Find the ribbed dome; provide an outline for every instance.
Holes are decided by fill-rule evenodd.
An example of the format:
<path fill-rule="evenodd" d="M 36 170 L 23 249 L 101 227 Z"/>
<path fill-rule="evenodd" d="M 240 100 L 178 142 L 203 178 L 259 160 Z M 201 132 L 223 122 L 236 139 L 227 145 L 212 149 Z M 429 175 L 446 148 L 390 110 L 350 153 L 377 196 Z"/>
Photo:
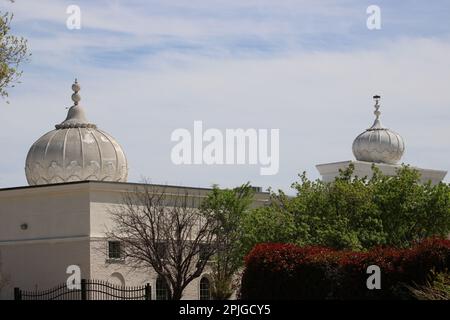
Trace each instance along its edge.
<path fill-rule="evenodd" d="M 87 121 L 82 107 L 78 105 L 80 98 L 78 92 L 80 88 L 76 80 L 72 88 L 76 92 L 71 96 L 75 104 L 69 110 L 66 120 L 55 126 L 56 130 L 50 131 L 37 140 L 31 147 L 27 155 L 25 168 L 27 180 L 30 185 L 35 185 L 86 180 L 119 181 L 123 182 L 127 180 L 128 167 L 125 155 L 119 144 L 108 134 Z"/>
<path fill-rule="evenodd" d="M 371 127 L 356 137 L 353 143 L 353 153 L 357 160 L 362 161 L 379 163 L 396 164 L 401 158 L 405 150 L 405 145 L 402 137 L 397 133 L 388 129 L 383 127 L 379 119 L 381 113 L 379 110 L 379 96 L 373 96 L 376 101 L 374 114 L 376 115 L 376 119 Z"/>

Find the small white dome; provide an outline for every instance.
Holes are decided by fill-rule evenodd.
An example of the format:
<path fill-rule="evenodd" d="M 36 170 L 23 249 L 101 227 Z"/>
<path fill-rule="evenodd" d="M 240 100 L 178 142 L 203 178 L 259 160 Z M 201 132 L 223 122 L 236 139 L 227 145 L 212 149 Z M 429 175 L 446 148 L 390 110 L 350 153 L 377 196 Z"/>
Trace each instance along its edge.
<path fill-rule="evenodd" d="M 71 97 L 75 104 L 69 110 L 66 120 L 55 126 L 56 129 L 45 134 L 32 145 L 27 156 L 25 169 L 27 180 L 30 185 L 35 185 L 75 181 L 90 180 L 115 181 L 126 182 L 128 173 L 127 162 L 124 152 L 115 139 L 86 120 L 83 108 L 77 104 L 81 99 L 78 93 L 80 87 L 76 80 L 72 87 L 75 92 Z"/>
<path fill-rule="evenodd" d="M 388 129 L 383 127 L 379 119 L 381 113 L 379 110 L 379 102 L 380 96 L 373 96 L 376 101 L 374 114 L 376 115 L 376 119 L 371 127 L 356 137 L 353 143 L 353 153 L 356 159 L 360 161 L 379 163 L 395 164 L 399 162 L 405 151 L 405 145 L 402 137 L 397 133 Z"/>

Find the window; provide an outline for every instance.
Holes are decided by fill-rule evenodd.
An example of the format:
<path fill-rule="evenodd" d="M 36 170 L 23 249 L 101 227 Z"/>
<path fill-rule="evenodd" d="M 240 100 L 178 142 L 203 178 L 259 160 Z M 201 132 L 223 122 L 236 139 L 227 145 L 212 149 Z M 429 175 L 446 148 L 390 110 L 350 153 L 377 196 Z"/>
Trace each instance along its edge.
<path fill-rule="evenodd" d="M 199 260 L 201 261 L 210 260 L 210 246 L 206 244 L 200 244 L 199 249 Z"/>
<path fill-rule="evenodd" d="M 109 241 L 108 244 L 108 255 L 109 259 L 121 259 L 122 257 L 121 246 L 121 242 L 119 241 Z"/>
<path fill-rule="evenodd" d="M 166 280 L 160 276 L 159 275 L 156 281 L 156 300 L 168 300 L 169 298 L 169 289 Z"/>
<path fill-rule="evenodd" d="M 200 300 L 209 300 L 211 299 L 210 290 L 210 282 L 208 278 L 204 277 L 200 280 Z"/>
<path fill-rule="evenodd" d="M 156 248 L 157 254 L 162 260 L 167 259 L 168 253 L 168 244 L 165 242 L 159 242 L 156 244 Z"/>

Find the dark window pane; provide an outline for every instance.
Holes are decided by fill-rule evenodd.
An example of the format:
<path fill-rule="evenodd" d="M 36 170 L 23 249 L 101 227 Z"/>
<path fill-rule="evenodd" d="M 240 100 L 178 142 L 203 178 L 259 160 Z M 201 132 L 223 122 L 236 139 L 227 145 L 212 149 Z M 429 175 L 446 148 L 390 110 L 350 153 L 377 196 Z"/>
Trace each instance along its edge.
<path fill-rule="evenodd" d="M 210 256 L 209 251 L 210 247 L 209 246 L 205 244 L 201 244 L 199 248 L 199 258 L 201 261 L 208 260 L 209 260 Z"/>
<path fill-rule="evenodd" d="M 108 244 L 108 257 L 111 259 L 119 259 L 122 257 L 121 248 L 121 243 L 118 241 L 109 241 Z"/>
<path fill-rule="evenodd" d="M 167 259 L 168 253 L 167 255 L 168 245 L 166 242 L 160 242 L 158 243 L 156 248 L 158 256 L 162 259 Z"/>
<path fill-rule="evenodd" d="M 200 300 L 209 300 L 211 299 L 210 292 L 210 280 L 205 277 L 203 277 L 200 281 Z"/>
<path fill-rule="evenodd" d="M 156 281 L 156 300 L 168 300 L 169 298 L 169 291 L 167 283 L 164 278 L 163 278 L 160 276 L 159 275 Z"/>

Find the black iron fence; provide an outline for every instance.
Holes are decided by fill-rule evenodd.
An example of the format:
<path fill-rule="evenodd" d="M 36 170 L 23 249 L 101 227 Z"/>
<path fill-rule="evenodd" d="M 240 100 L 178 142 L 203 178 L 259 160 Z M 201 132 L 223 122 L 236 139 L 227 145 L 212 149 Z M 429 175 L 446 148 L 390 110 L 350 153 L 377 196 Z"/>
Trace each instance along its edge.
<path fill-rule="evenodd" d="M 17 300 L 151 300 L 151 287 L 148 283 L 143 286 L 125 286 L 115 285 L 102 280 L 82 279 L 78 289 L 69 289 L 65 283 L 47 290 L 33 291 L 22 290 L 19 288 L 14 288 L 14 299 Z"/>

